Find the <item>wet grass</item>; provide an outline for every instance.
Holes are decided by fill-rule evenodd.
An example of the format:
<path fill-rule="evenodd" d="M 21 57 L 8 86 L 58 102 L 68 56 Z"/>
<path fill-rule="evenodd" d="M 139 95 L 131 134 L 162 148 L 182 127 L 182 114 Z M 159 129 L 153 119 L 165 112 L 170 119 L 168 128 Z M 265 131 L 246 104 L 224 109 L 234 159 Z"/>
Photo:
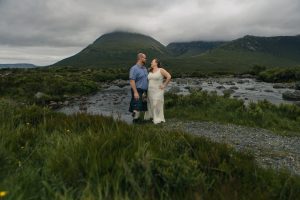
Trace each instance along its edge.
<path fill-rule="evenodd" d="M 259 168 L 251 155 L 236 152 L 226 145 L 213 143 L 208 140 L 176 131 L 171 132 L 151 125 L 133 126 L 104 117 L 79 114 L 69 116 L 36 106 L 26 106 L 21 107 L 9 101 L 0 99 L 0 191 L 8 191 L 4 199 L 296 199 L 300 194 L 300 178 L 291 176 L 286 172 L 278 172 Z"/>
<path fill-rule="evenodd" d="M 266 101 L 261 101 L 257 103 L 251 103 L 247 106 L 245 106 L 243 101 L 231 98 L 227 95 L 223 96 L 219 96 L 215 93 L 209 93 L 204 91 L 202 92 L 196 92 L 186 96 L 167 94 L 165 102 L 166 108 L 166 116 L 169 118 L 177 118 L 183 120 L 210 121 L 225 123 L 229 123 L 253 127 L 258 127 L 270 130 L 281 135 L 300 135 L 300 107 L 294 105 L 282 104 L 278 106 Z"/>

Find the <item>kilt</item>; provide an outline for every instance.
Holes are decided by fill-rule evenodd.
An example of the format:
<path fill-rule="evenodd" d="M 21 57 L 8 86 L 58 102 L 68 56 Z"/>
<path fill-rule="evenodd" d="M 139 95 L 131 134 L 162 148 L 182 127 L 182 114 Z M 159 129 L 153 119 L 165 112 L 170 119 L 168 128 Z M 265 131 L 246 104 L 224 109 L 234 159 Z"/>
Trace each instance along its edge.
<path fill-rule="evenodd" d="M 137 88 L 137 89 L 139 96 L 139 100 L 135 100 L 134 97 L 134 93 L 132 89 L 131 90 L 131 95 L 132 95 L 129 108 L 129 112 L 133 112 L 134 110 L 141 111 L 147 111 L 147 101 L 143 97 L 143 93 L 147 93 L 147 90 L 142 90 L 144 89 Z"/>

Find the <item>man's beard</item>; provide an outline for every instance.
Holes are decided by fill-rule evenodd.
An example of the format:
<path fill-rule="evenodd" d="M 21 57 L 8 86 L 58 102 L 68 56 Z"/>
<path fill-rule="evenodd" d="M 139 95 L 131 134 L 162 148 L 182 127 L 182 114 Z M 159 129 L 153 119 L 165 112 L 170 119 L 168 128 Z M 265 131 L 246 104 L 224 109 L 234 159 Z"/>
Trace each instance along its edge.
<path fill-rule="evenodd" d="M 142 61 L 142 64 L 145 65 L 146 65 L 146 61 Z"/>

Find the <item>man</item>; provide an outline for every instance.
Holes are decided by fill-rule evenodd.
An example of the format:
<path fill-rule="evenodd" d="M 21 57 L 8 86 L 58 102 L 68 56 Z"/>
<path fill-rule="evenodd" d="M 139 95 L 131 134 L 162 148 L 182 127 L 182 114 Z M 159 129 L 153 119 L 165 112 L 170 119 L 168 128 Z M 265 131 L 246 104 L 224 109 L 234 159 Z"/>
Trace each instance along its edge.
<path fill-rule="evenodd" d="M 131 92 L 132 96 L 130 104 L 129 111 L 132 112 L 133 120 L 135 122 L 137 121 L 139 117 L 141 112 L 147 111 L 147 104 L 146 97 L 148 86 L 148 74 L 147 70 L 145 66 L 146 62 L 146 55 L 140 52 L 137 56 L 137 61 L 136 65 L 132 66 L 130 70 L 129 77 L 131 88 Z"/>

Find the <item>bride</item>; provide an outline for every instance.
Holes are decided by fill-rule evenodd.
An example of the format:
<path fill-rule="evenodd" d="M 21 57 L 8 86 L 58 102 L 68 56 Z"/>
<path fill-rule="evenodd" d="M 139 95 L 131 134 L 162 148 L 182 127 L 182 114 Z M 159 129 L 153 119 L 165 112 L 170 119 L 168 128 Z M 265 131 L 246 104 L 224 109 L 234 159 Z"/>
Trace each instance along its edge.
<path fill-rule="evenodd" d="M 145 114 L 144 119 L 146 120 L 153 119 L 153 123 L 156 124 L 163 122 L 165 122 L 164 113 L 164 90 L 170 81 L 171 80 L 171 76 L 165 69 L 161 68 L 161 64 L 159 60 L 157 58 L 153 59 L 151 63 L 151 67 L 150 71 L 148 75 L 148 80 L 149 82 L 147 96 L 149 97 L 147 98 L 148 104 L 147 103 L 148 110 Z"/>

